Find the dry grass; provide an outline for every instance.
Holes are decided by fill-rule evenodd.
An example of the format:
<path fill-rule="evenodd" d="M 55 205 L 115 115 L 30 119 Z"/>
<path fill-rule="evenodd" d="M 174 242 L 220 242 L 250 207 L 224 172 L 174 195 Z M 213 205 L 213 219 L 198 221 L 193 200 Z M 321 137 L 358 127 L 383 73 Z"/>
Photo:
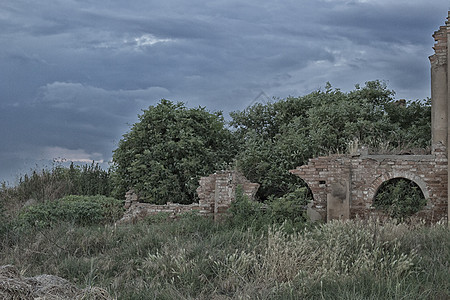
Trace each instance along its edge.
<path fill-rule="evenodd" d="M 437 224 L 430 226 L 419 224 L 410 225 L 391 222 L 365 221 L 359 220 L 329 223 L 288 234 L 282 226 L 272 226 L 267 230 L 243 229 L 226 223 L 215 224 L 209 220 L 190 216 L 176 221 L 153 221 L 123 226 L 101 226 L 81 227 L 65 223 L 42 232 L 21 233 L 21 236 L 3 248 L 0 264 L 12 263 L 29 275 L 49 273 L 66 278 L 80 290 L 85 289 L 85 300 L 89 292 L 99 292 L 97 298 L 107 291 L 114 299 L 303 299 L 445 299 L 450 297 L 450 232 L 446 224 Z M 17 286 L 17 292 L 27 298 L 26 286 Z"/>
<path fill-rule="evenodd" d="M 18 299 L 22 300 L 31 299 L 60 300 L 70 300 L 74 299 L 79 300 L 86 299 L 105 300 L 112 299 L 107 291 L 98 287 L 88 287 L 84 289 L 80 289 L 76 287 L 68 281 L 57 276 L 49 275 L 40 275 L 28 278 L 27 277 L 23 277 L 15 267 L 11 265 L 0 266 L 0 298 L 6 300 L 13 300 Z"/>

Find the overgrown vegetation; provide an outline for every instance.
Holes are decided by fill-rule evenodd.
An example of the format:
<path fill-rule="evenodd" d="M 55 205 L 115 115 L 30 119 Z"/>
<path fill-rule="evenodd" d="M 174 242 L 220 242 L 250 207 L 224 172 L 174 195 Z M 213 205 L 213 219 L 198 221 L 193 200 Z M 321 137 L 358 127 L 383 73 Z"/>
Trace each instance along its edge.
<path fill-rule="evenodd" d="M 350 143 L 368 146 L 372 151 L 384 153 L 417 148 L 429 148 L 431 137 L 431 114 L 429 101 L 409 101 L 404 105 L 394 100 L 394 92 L 388 89 L 385 83 L 378 81 L 369 81 L 362 87 L 357 85 L 355 90 L 346 93 L 332 87 L 328 84 L 325 90 L 319 90 L 302 97 L 290 97 L 265 104 L 258 103 L 241 111 L 231 113 L 232 119 L 231 123 L 235 128 L 241 147 L 236 159 L 237 165 L 248 179 L 261 184 L 258 195 L 263 201 L 271 197 L 279 197 L 287 193 L 295 191 L 300 184 L 295 176 L 287 171 L 303 164 L 311 157 L 333 153 L 347 153 Z"/>
<path fill-rule="evenodd" d="M 288 232 L 284 225 L 248 224 L 247 210 L 241 210 L 232 222 L 214 223 L 212 220 L 188 214 L 175 222 L 154 216 L 137 224 L 124 226 L 87 226 L 77 225 L 72 222 L 61 222 L 56 226 L 31 229 L 7 244 L 3 237 L 0 264 L 13 264 L 30 276 L 43 273 L 50 273 L 66 278 L 80 286 L 95 285 L 106 289 L 118 299 L 239 299 L 243 298 L 258 299 L 443 299 L 450 297 L 450 232 L 446 224 L 436 224 L 431 226 L 398 224 L 389 222 L 381 224 L 375 220 L 336 222 L 309 227 Z"/>
<path fill-rule="evenodd" d="M 281 197 L 304 185 L 297 177 L 290 174 L 289 170 L 305 163 L 313 156 L 347 152 L 350 144 L 366 145 L 374 151 L 382 153 L 416 148 L 429 149 L 431 137 L 431 118 L 430 101 L 417 101 L 399 102 L 394 100 L 394 94 L 383 81 L 369 81 L 363 86 L 356 85 L 355 89 L 349 92 L 333 89 L 329 83 L 325 88 L 300 97 L 289 97 L 264 104 L 257 103 L 243 110 L 230 113 L 232 119 L 228 124 L 233 128 L 227 129 L 221 113 L 210 113 L 203 108 L 187 109 L 182 102 L 175 104 L 165 99 L 144 111 L 139 120 L 123 137 L 114 153 L 115 197 L 122 197 L 128 189 L 133 188 L 140 194 L 143 201 L 161 204 L 167 202 L 190 203 L 196 200 L 195 190 L 200 176 L 205 176 L 232 163 L 251 181 L 261 183 L 257 195 L 261 201 Z"/>
<path fill-rule="evenodd" d="M 36 227 L 40 228 L 54 226 L 62 222 L 70 222 L 79 225 L 85 225 L 104 224 L 111 223 L 118 220 L 123 215 L 123 201 L 118 200 L 110 197 L 102 196 L 82 196 L 70 195 L 56 201 L 49 201 L 29 206 L 21 210 L 13 225 L 20 228 L 25 228 Z"/>
<path fill-rule="evenodd" d="M 430 102 L 411 101 L 405 107 L 393 101 L 393 93 L 382 82 L 373 81 L 346 94 L 330 87 L 299 98 L 291 97 L 271 103 L 254 105 L 241 112 L 232 113 L 234 131 L 227 129 L 220 113 L 212 114 L 203 108 L 193 109 L 165 100 L 143 112 L 139 120 L 123 138 L 114 154 L 113 171 L 104 171 L 97 165 L 55 167 L 23 176 L 14 188 L 2 184 L 0 192 L 0 265 L 13 264 L 29 276 L 46 273 L 61 276 L 82 287 L 95 285 L 106 289 L 118 299 L 450 299 L 450 231 L 447 224 L 405 224 L 396 221 L 358 220 L 310 225 L 305 214 L 306 206 L 311 196 L 304 184 L 287 172 L 315 155 L 346 151 L 349 144 L 356 141 L 382 151 L 391 151 L 398 148 L 428 148 L 430 137 Z M 261 184 L 259 195 L 261 202 L 249 201 L 240 190 L 226 220 L 219 223 L 190 213 L 175 221 L 162 214 L 150 217 L 136 224 L 116 226 L 114 222 L 121 216 L 123 203 L 109 196 L 114 195 L 121 199 L 128 188 L 134 187 L 146 201 L 156 203 L 174 202 L 187 203 L 194 201 L 198 178 L 221 168 L 233 160 L 235 164 L 251 180 Z M 387 183 L 380 188 L 374 205 L 399 219 L 414 213 L 424 204 L 416 188 L 400 178 Z"/>
<path fill-rule="evenodd" d="M 383 183 L 380 187 L 375 197 L 373 204 L 377 209 L 384 211 L 391 217 L 396 218 L 403 219 L 410 216 L 419 211 L 426 205 L 426 200 L 419 186 L 412 181 L 402 178 L 395 178 Z"/>
<path fill-rule="evenodd" d="M 115 197 L 123 197 L 126 191 L 133 187 L 140 195 L 142 201 L 158 204 L 163 204 L 168 201 L 187 204 L 195 201 L 199 178 L 220 169 L 236 155 L 236 149 L 234 139 L 230 131 L 225 128 L 225 123 L 221 113 L 210 113 L 204 108 L 187 109 L 182 102 L 176 104 L 164 99 L 158 105 L 150 107 L 139 116 L 140 121 L 134 125 L 129 132 L 124 135 L 113 155 L 115 180 Z"/>
<path fill-rule="evenodd" d="M 236 192 L 236 198 L 229 209 L 231 217 L 226 221 L 233 226 L 241 226 L 244 230 L 249 227 L 256 229 L 266 229 L 271 225 L 282 225 L 287 232 L 294 232 L 304 228 L 307 224 L 306 206 L 311 197 L 310 192 L 304 187 L 299 188 L 295 191 L 278 198 L 272 198 L 264 203 L 251 200 L 243 194 L 239 186 Z"/>
<path fill-rule="evenodd" d="M 0 189 L 0 203 L 3 202 L 3 207 L 7 212 L 7 214 L 13 214 L 19 210 L 27 201 L 31 204 L 42 203 L 62 198 L 69 195 L 80 195 L 93 196 L 98 195 L 111 196 L 112 186 L 110 178 L 110 171 L 103 170 L 99 165 L 94 163 L 80 166 L 71 163 L 68 168 L 60 164 L 56 164 L 50 168 L 45 168 L 41 170 L 33 170 L 30 174 L 26 174 L 20 177 L 16 186 L 9 186 L 2 182 Z"/>

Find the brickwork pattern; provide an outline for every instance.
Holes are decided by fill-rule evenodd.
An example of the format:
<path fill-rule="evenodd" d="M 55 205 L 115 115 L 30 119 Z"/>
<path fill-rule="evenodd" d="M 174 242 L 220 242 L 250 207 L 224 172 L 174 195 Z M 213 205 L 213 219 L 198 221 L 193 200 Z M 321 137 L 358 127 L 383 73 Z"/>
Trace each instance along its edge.
<path fill-rule="evenodd" d="M 445 65 L 447 62 L 447 26 L 440 26 L 439 30 L 434 32 L 433 37 L 435 41 L 435 45 L 433 47 L 434 51 L 435 49 L 435 54 L 429 57 L 432 66 L 437 65 Z M 448 21 L 445 23 L 448 24 Z"/>
<path fill-rule="evenodd" d="M 260 184 L 252 183 L 248 180 L 240 173 L 236 171 L 220 171 L 203 178 L 199 180 L 200 186 L 196 189 L 199 197 L 199 202 L 187 205 L 169 202 L 164 205 L 160 205 L 145 203 L 140 203 L 138 195 L 132 190 L 126 193 L 125 207 L 126 211 L 123 217 L 118 223 L 133 223 L 148 216 L 166 212 L 170 218 L 175 218 L 184 213 L 191 212 L 195 212 L 201 216 L 212 217 L 217 220 L 225 215 L 232 202 L 236 197 L 236 190 L 238 186 L 242 186 L 243 194 L 253 200 Z"/>
<path fill-rule="evenodd" d="M 366 217 L 383 214 L 373 208 L 373 201 L 377 191 L 383 182 L 396 178 L 406 178 L 416 183 L 421 189 L 427 201 L 426 206 L 416 215 L 430 222 L 435 222 L 447 216 L 447 183 L 448 179 L 446 149 L 444 145 L 437 145 L 434 150 L 432 155 L 361 155 L 357 156 L 341 155 L 314 158 L 309 160 L 309 163 L 289 171 L 304 180 L 312 191 L 314 199 L 311 208 L 318 212 L 323 220 L 327 220 L 327 195 L 332 194 L 332 186 L 337 183 L 343 178 L 349 178 L 350 206 L 350 219 L 357 216 Z"/>

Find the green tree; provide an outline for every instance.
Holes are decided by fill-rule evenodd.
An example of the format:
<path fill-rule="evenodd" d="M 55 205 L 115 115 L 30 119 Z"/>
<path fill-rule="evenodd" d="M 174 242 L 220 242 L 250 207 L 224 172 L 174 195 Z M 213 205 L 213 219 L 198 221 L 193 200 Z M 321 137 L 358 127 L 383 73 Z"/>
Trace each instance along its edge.
<path fill-rule="evenodd" d="M 410 101 L 405 105 L 399 105 L 394 99 L 394 92 L 388 89 L 385 83 L 378 81 L 369 81 L 362 87 L 357 85 L 354 90 L 346 93 L 327 85 L 325 91 L 319 90 L 302 97 L 292 97 L 265 104 L 258 103 L 244 110 L 231 113 L 231 125 L 235 127 L 235 133 L 240 141 L 240 151 L 237 157 L 237 165 L 250 180 L 262 184 L 257 194 L 262 201 L 271 196 L 280 197 L 286 193 L 295 191 L 301 183 L 287 171 L 303 164 L 311 157 L 333 153 L 343 153 L 347 151 L 349 143 L 356 140 L 368 146 L 375 151 L 399 148 L 429 148 L 431 134 L 430 129 L 431 118 L 429 101 Z"/>
<path fill-rule="evenodd" d="M 235 155 L 234 138 L 229 130 L 225 128 L 225 123 L 221 113 L 210 113 L 203 107 L 187 109 L 182 102 L 176 104 L 164 99 L 155 106 L 151 106 L 138 117 L 140 121 L 133 125 L 130 131 L 124 135 L 113 155 L 115 186 L 115 196 L 122 198 L 128 189 L 133 188 L 141 197 L 142 201 L 159 204 L 169 201 L 179 203 L 193 203 L 196 199 L 196 190 L 199 178 L 221 168 L 232 160 Z"/>

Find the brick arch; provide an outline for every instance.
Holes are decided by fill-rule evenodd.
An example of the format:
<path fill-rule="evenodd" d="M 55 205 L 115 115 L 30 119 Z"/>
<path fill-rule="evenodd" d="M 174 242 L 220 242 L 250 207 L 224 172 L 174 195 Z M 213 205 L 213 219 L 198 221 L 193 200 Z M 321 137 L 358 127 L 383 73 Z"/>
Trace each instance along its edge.
<path fill-rule="evenodd" d="M 389 172 L 382 175 L 375 180 L 373 182 L 370 186 L 368 190 L 369 191 L 368 195 L 368 199 L 373 204 L 374 199 L 379 189 L 384 182 L 397 178 L 402 178 L 407 179 L 413 182 L 418 185 L 424 196 L 427 201 L 427 206 L 430 205 L 430 190 L 425 181 L 421 177 L 411 173 L 407 172 Z"/>
<path fill-rule="evenodd" d="M 323 204 L 324 201 L 322 193 L 323 194 L 319 185 L 316 181 L 312 181 L 308 180 L 307 179 L 300 176 L 299 177 L 301 180 L 305 185 L 309 191 L 312 197 L 311 203 L 312 202 L 320 204 Z"/>
<path fill-rule="evenodd" d="M 373 199 L 382 183 L 394 178 L 404 178 L 412 181 L 418 185 L 427 202 L 425 208 L 419 212 L 420 217 L 428 221 L 433 222 L 447 216 L 448 208 L 447 187 L 448 177 L 446 152 L 436 148 L 433 154 L 429 155 L 361 155 L 357 156 L 345 155 L 338 155 L 323 157 L 319 157 L 308 160 L 308 164 L 289 171 L 302 178 L 308 185 L 313 193 L 313 208 L 324 216 L 324 220 L 329 219 L 328 210 L 328 203 L 329 195 L 332 195 L 332 186 L 342 180 L 347 180 L 348 184 L 349 218 L 353 218 L 357 216 L 370 216 L 373 212 Z"/>

